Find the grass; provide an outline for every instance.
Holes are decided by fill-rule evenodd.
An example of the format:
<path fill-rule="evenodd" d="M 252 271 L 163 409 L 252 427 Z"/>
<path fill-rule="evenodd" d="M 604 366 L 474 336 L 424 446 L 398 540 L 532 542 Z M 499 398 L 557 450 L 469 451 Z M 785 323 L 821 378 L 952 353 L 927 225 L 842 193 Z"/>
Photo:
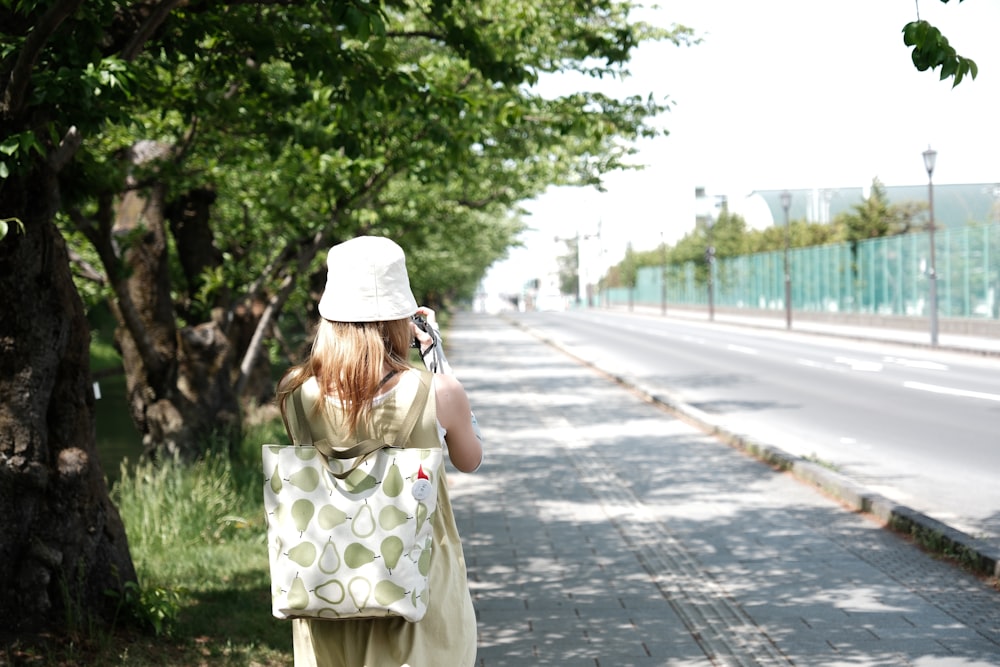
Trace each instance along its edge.
<path fill-rule="evenodd" d="M 816 464 L 829 470 L 835 472 L 840 472 L 839 466 L 827 460 L 821 458 L 814 452 L 806 456 L 802 456 L 803 460 Z"/>
<path fill-rule="evenodd" d="M 123 665 L 194 667 L 200 665 L 258 667 L 284 666 L 291 663 L 291 632 L 289 624 L 270 616 L 269 579 L 259 465 L 260 444 L 285 441 L 285 435 L 279 419 L 249 428 L 238 452 L 231 457 L 211 451 L 190 466 L 172 463 L 123 465 L 111 493 L 125 524 L 139 581 L 135 606 L 146 630 L 137 630 L 134 624 L 121 624 L 113 629 L 96 629 L 81 622 L 52 635 L 20 639 L 0 651 L 0 665 L 59 667 L 84 664 L 99 667 Z"/>
<path fill-rule="evenodd" d="M 103 468 L 110 484 L 117 482 L 121 462 L 130 457 L 135 459 L 142 450 L 141 438 L 129 415 L 125 379 L 121 357 L 112 345 L 113 329 L 93 329 L 90 347 L 91 373 L 94 379 L 97 399 L 95 404 L 96 444 Z"/>

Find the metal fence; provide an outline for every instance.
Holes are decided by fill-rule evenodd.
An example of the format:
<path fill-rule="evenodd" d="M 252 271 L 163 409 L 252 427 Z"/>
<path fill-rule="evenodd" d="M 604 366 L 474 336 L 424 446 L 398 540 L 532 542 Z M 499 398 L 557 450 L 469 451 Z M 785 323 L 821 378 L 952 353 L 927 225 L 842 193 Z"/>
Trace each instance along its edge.
<path fill-rule="evenodd" d="M 792 249 L 788 251 L 792 309 L 798 311 L 915 316 L 928 316 L 929 300 L 930 234 L 921 232 L 863 241 L 853 245 L 848 243 Z M 939 316 L 955 318 L 998 318 L 1000 314 L 1000 225 L 977 225 L 963 228 L 935 230 L 935 263 L 938 280 Z M 712 264 L 712 294 L 716 307 L 779 310 L 785 309 L 784 250 L 718 259 Z M 709 297 L 708 269 L 705 263 L 644 267 L 638 269 L 635 287 L 609 288 L 601 294 L 602 302 L 609 305 L 630 304 L 653 305 L 707 305 Z"/>

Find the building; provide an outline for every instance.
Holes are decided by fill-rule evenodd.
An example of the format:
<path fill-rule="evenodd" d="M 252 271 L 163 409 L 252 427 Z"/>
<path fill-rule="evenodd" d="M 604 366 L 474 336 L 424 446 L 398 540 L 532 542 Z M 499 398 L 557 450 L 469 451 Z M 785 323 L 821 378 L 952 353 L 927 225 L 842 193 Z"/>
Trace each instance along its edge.
<path fill-rule="evenodd" d="M 934 183 L 935 226 L 956 228 L 976 223 L 1000 222 L 1000 184 L 992 183 L 966 184 L 938 184 Z M 789 214 L 790 220 L 804 220 L 815 223 L 828 223 L 843 213 L 850 213 L 870 195 L 870 188 L 849 187 L 788 190 L 791 195 Z M 751 227 L 768 226 L 785 222 L 781 199 L 782 190 L 761 190 L 752 192 L 735 212 L 742 214 Z M 907 202 L 928 202 L 928 185 L 924 184 L 907 186 L 883 186 L 888 200 L 892 205 Z M 749 217 L 752 213 L 764 219 L 751 222 Z"/>

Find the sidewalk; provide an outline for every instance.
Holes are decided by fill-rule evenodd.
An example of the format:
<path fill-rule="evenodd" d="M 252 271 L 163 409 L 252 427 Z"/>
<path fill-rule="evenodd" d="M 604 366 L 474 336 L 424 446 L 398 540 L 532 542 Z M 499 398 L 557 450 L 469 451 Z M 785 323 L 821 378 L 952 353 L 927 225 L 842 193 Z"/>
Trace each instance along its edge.
<path fill-rule="evenodd" d="M 635 383 L 632 388 L 684 417 L 687 421 L 735 446 L 820 488 L 853 510 L 869 514 L 905 533 L 926 536 L 924 544 L 933 543 L 935 552 L 960 557 L 979 573 L 1000 579 L 1000 539 L 995 532 L 963 531 L 875 492 L 851 478 L 816 463 L 804 460 L 770 444 L 758 442 L 751 437 L 730 431 L 709 415 L 673 400 L 656 387 Z M 794 321 L 791 332 L 786 331 L 784 316 L 772 317 L 733 312 L 716 312 L 714 321 L 708 321 L 706 310 L 676 308 L 667 313 L 670 318 L 683 319 L 712 327 L 727 326 L 776 330 L 781 335 L 814 335 L 875 343 L 887 343 L 965 355 L 1000 358 L 1000 338 L 946 333 L 939 334 L 937 347 L 931 346 L 929 332 L 883 327 L 800 320 Z M 632 316 L 662 318 L 660 309 L 646 306 L 636 306 L 629 312 Z"/>
<path fill-rule="evenodd" d="M 466 553 L 480 630 L 479 664 L 483 667 L 543 665 L 605 667 L 640 665 L 918 665 L 923 667 L 1000 665 L 1000 593 L 953 566 L 939 561 L 810 487 L 713 439 L 497 317 L 459 313 L 448 334 L 449 359 L 468 390 L 487 441 L 487 460 L 476 475 L 450 474 L 453 501 Z"/>

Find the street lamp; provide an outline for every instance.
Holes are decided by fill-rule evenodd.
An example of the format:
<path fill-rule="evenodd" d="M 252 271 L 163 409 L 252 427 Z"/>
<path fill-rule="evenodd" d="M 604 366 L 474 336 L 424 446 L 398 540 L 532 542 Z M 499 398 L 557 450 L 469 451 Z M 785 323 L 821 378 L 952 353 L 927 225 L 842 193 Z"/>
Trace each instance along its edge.
<path fill-rule="evenodd" d="M 791 329 L 792 315 L 791 281 L 789 261 L 790 232 L 789 211 L 791 200 L 791 193 L 785 189 L 780 196 L 781 204 L 784 211 L 785 230 L 784 243 L 784 277 L 785 299 L 786 329 Z"/>
<path fill-rule="evenodd" d="M 587 256 L 587 261 L 584 263 L 584 242 L 596 239 L 600 242 L 601 236 L 601 223 L 599 220 L 598 225 L 597 232 L 593 234 L 581 234 L 577 230 L 578 258 L 578 269 L 580 284 L 579 283 L 580 298 L 586 298 L 586 303 L 588 307 L 593 306 L 593 286 L 590 281 L 593 262 L 591 260 L 593 253 Z"/>
<path fill-rule="evenodd" d="M 705 259 L 707 266 L 707 281 L 708 313 L 709 321 L 714 321 L 714 274 L 715 248 L 712 244 L 712 229 L 716 220 L 710 213 L 706 219 L 707 240 L 708 242 L 705 253 Z"/>
<path fill-rule="evenodd" d="M 661 270 L 661 315 L 665 316 L 667 312 L 667 286 L 666 282 L 667 274 L 667 252 L 664 232 L 660 231 L 661 241 L 661 259 L 662 263 Z"/>
<path fill-rule="evenodd" d="M 929 283 L 930 331 L 931 345 L 935 347 L 938 343 L 938 321 L 936 265 L 935 252 L 935 225 L 932 175 L 935 165 L 937 152 L 929 146 L 927 150 L 923 152 L 923 158 L 928 177 L 929 226 L 930 265 L 928 273 Z"/>

